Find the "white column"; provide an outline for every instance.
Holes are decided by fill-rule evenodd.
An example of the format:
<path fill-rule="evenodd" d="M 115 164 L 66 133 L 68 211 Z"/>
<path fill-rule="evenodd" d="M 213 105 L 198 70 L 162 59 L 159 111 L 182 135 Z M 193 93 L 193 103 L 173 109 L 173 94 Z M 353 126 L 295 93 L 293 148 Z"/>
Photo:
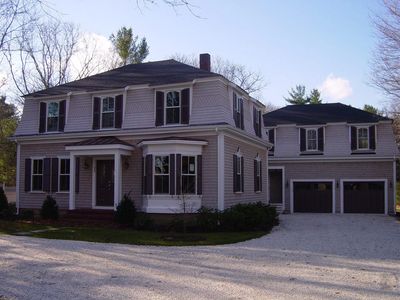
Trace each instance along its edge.
<path fill-rule="evenodd" d="M 224 134 L 220 132 L 219 131 L 217 138 L 217 160 L 218 164 L 217 167 L 218 180 L 217 178 L 218 186 L 218 210 L 223 210 L 224 208 L 224 181 L 225 175 L 224 177 L 225 167 L 224 169 L 225 164 L 224 141 Z"/>
<path fill-rule="evenodd" d="M 70 178 L 69 185 L 70 189 L 69 190 L 69 210 L 74 210 L 75 208 L 75 182 L 76 164 L 75 159 L 76 161 L 76 157 L 74 154 L 70 153 L 70 175 L 69 180 Z"/>
<path fill-rule="evenodd" d="M 19 214 L 20 203 L 19 199 L 20 193 L 20 169 L 21 165 L 20 162 L 20 145 L 21 144 L 17 143 L 17 153 L 16 172 L 16 202 L 17 214 Z"/>
<path fill-rule="evenodd" d="M 114 209 L 116 209 L 121 199 L 121 184 L 122 180 L 121 165 L 121 154 L 117 151 L 114 155 Z"/>

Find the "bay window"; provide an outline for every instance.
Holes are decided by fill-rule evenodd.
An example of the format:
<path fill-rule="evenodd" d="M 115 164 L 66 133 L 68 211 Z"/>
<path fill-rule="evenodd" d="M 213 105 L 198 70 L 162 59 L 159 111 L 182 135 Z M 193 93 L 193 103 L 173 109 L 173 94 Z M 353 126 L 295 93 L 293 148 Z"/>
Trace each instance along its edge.
<path fill-rule="evenodd" d="M 169 156 L 155 156 L 154 161 L 154 193 L 157 194 L 168 194 L 169 192 L 169 182 L 170 178 L 169 169 Z"/>

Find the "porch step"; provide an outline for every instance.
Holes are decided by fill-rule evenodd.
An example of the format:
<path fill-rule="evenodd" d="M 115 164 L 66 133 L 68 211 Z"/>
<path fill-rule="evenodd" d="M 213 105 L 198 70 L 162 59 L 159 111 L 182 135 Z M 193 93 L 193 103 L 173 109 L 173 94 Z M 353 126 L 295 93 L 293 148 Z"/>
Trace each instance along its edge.
<path fill-rule="evenodd" d="M 106 210 L 84 209 L 77 209 L 75 210 L 70 210 L 62 217 L 66 220 L 77 221 L 84 221 L 82 222 L 90 221 L 109 222 L 113 222 L 114 220 L 114 211 L 112 210 Z"/>

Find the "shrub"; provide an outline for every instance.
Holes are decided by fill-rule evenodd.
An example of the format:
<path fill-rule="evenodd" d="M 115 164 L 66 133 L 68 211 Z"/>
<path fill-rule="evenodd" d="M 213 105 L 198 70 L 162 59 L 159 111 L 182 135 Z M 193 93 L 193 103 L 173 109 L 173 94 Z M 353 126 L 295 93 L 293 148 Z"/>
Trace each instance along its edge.
<path fill-rule="evenodd" d="M 7 208 L 6 208 L 1 211 L 0 212 L 0 219 L 9 220 L 15 220 L 17 217 L 16 213 L 17 209 L 16 210 L 16 205 L 15 203 L 11 203 L 9 204 L 8 204 Z"/>
<path fill-rule="evenodd" d="M 115 218 L 117 222 L 124 225 L 133 226 L 135 225 L 136 209 L 134 204 L 130 196 L 130 193 L 126 194 L 124 194 L 123 198 L 117 207 L 115 214 Z"/>
<path fill-rule="evenodd" d="M 0 187 L 0 212 L 8 208 L 8 201 L 4 191 L 2 187 Z"/>
<path fill-rule="evenodd" d="M 23 210 L 19 212 L 18 218 L 21 220 L 28 220 L 33 221 L 34 219 L 34 211 L 32 210 Z"/>
<path fill-rule="evenodd" d="M 265 204 L 261 202 L 257 202 L 258 203 L 238 204 L 233 206 L 225 210 L 221 214 L 221 226 L 223 230 L 234 231 L 244 231 L 269 230 L 278 223 L 277 214 L 275 208 Z"/>
<path fill-rule="evenodd" d="M 154 230 L 155 226 L 153 219 L 146 213 L 137 213 L 136 217 L 135 218 L 135 228 L 139 230 Z"/>
<path fill-rule="evenodd" d="M 52 196 L 48 195 L 44 201 L 41 208 L 40 213 L 42 219 L 48 219 L 57 220 L 59 216 L 59 212 L 57 203 L 55 199 Z"/>
<path fill-rule="evenodd" d="M 209 232 L 216 231 L 218 230 L 220 221 L 219 220 L 220 215 L 218 210 L 204 207 L 201 207 L 197 212 L 196 220 L 197 226 L 200 231 Z"/>

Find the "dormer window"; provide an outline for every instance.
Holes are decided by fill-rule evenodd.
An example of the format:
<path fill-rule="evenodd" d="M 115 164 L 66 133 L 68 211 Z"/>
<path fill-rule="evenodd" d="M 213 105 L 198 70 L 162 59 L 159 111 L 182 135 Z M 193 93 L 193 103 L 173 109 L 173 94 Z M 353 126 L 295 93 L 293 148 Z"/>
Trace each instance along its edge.
<path fill-rule="evenodd" d="M 180 124 L 181 103 L 180 102 L 181 97 L 180 96 L 180 91 L 170 91 L 166 93 L 165 100 L 165 116 L 166 124 Z"/>
<path fill-rule="evenodd" d="M 357 149 L 360 150 L 364 150 L 369 149 L 369 132 L 368 127 L 359 127 L 361 128 L 357 128 Z"/>
<path fill-rule="evenodd" d="M 316 151 L 317 149 L 317 130 L 315 129 L 307 129 L 307 144 L 306 142 L 307 147 L 306 150 L 309 151 Z"/>
<path fill-rule="evenodd" d="M 244 125 L 243 108 L 243 98 L 234 92 L 233 95 L 233 116 L 236 128 L 244 129 Z"/>
<path fill-rule="evenodd" d="M 60 132 L 64 131 L 65 121 L 66 107 L 66 103 L 65 99 L 60 101 L 46 101 L 40 102 L 39 111 L 40 118 L 39 121 L 39 133 L 54 132 Z"/>
<path fill-rule="evenodd" d="M 262 128 L 261 123 L 261 110 L 260 110 L 255 107 L 253 107 L 253 124 L 255 133 L 258 137 L 262 137 L 262 133 L 261 128 Z"/>
<path fill-rule="evenodd" d="M 101 117 L 101 128 L 114 128 L 115 118 L 115 98 L 113 97 L 105 97 L 103 98 L 102 99 L 102 103 L 101 108 L 102 106 Z"/>

